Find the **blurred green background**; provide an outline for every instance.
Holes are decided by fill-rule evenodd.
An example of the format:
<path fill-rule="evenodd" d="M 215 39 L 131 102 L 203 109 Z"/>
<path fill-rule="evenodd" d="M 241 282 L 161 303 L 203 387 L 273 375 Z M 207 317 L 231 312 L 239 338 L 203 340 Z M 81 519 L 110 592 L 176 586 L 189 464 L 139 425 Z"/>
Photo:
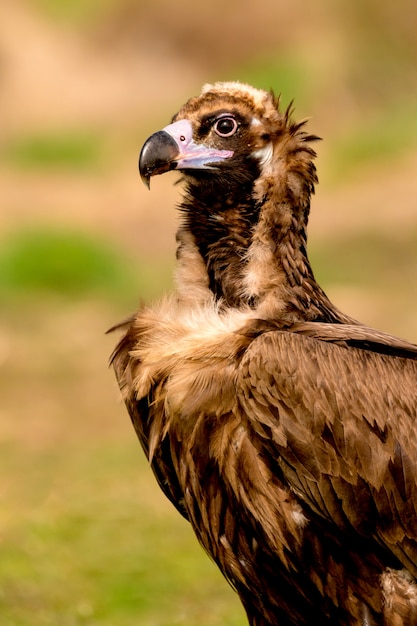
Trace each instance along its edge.
<path fill-rule="evenodd" d="M 209 80 L 242 80 L 281 93 L 284 104 L 295 98 L 296 118 L 311 117 L 310 130 L 326 139 L 318 147 L 320 184 L 313 202 L 309 236 L 310 254 L 317 277 L 338 306 L 369 324 L 417 341 L 417 49 L 414 0 L 276 1 L 214 0 L 210 3 L 118 0 L 5 0 L 0 8 L 0 623 L 5 626 L 131 626 L 203 625 L 244 626 L 245 618 L 236 597 L 195 541 L 190 529 L 159 492 L 137 442 L 106 362 L 117 337 L 104 334 L 107 328 L 134 310 L 139 302 L 155 298 L 171 287 L 176 217 L 174 206 L 180 195 L 173 174 L 153 180 L 151 194 L 139 182 L 136 157 L 147 135 L 165 125 L 183 102 Z"/>

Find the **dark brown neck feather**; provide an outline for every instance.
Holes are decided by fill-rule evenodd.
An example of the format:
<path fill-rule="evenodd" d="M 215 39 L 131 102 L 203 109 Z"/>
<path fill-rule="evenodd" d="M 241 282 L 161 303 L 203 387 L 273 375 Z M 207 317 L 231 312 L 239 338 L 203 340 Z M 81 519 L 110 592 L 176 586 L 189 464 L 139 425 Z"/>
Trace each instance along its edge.
<path fill-rule="evenodd" d="M 316 280 L 308 258 L 307 249 L 307 243 L 306 224 L 293 223 L 286 233 L 281 235 L 276 254 L 277 266 L 281 268 L 284 274 L 287 294 L 285 315 L 291 323 L 295 321 L 317 321 L 333 323 L 354 323 L 353 319 L 345 315 L 334 306 Z"/>
<path fill-rule="evenodd" d="M 207 269 L 209 287 L 218 300 L 222 299 L 228 306 L 237 307 L 243 303 L 240 292 L 240 286 L 245 255 L 250 244 L 252 230 L 259 217 L 259 207 L 252 198 L 253 181 L 259 174 L 259 168 L 256 162 L 247 160 L 242 167 L 236 167 L 225 179 L 220 175 L 201 175 L 197 180 L 191 179 L 187 180 L 186 194 L 180 206 L 185 228 L 191 232 Z"/>

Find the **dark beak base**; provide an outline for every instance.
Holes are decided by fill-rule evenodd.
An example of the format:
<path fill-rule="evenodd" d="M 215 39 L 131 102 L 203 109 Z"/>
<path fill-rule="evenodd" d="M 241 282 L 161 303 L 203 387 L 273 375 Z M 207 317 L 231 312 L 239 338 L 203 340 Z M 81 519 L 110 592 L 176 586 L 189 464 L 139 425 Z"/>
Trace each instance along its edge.
<path fill-rule="evenodd" d="M 150 177 L 156 175 L 166 172 L 176 167 L 176 159 L 179 155 L 180 151 L 176 142 L 170 134 L 163 130 L 157 132 L 150 136 L 143 146 L 139 158 L 139 171 L 142 179 L 148 188 L 150 187 Z"/>

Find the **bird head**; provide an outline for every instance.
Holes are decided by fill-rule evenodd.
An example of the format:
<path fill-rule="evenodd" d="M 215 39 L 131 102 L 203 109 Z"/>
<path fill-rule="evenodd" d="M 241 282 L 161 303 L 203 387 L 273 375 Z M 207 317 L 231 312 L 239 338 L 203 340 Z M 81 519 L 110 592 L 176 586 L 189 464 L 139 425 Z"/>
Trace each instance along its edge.
<path fill-rule="evenodd" d="M 177 236 L 182 264 L 186 267 L 184 284 L 191 284 L 187 250 L 194 246 L 203 262 L 202 274 L 214 296 L 234 306 L 243 303 L 258 303 L 268 292 L 275 301 L 289 297 L 290 287 L 283 296 L 283 285 L 295 280 L 293 276 L 296 272 L 299 285 L 312 274 L 305 255 L 306 229 L 311 197 L 317 177 L 313 160 L 316 154 L 309 143 L 319 138 L 304 132 L 304 122 L 296 123 L 291 120 L 291 107 L 281 113 L 278 100 L 273 93 L 236 82 L 206 84 L 199 95 L 187 101 L 166 127 L 150 136 L 143 146 L 139 160 L 139 167 L 142 178 L 149 187 L 150 177 L 172 170 L 181 171 L 185 184 L 185 191 L 180 206 L 182 220 Z"/>
<path fill-rule="evenodd" d="M 199 179 L 220 177 L 224 180 L 237 175 L 242 179 L 249 178 L 254 182 L 262 174 L 267 175 L 278 153 L 291 149 L 291 139 L 300 125 L 289 125 L 288 111 L 283 115 L 279 110 L 279 100 L 274 97 L 273 93 L 256 89 L 247 85 L 235 82 L 205 84 L 200 95 L 189 100 L 174 117 L 171 124 L 150 136 L 143 146 L 139 160 L 139 169 L 143 180 L 149 188 L 150 177 L 172 170 L 178 170 L 187 176 Z"/>

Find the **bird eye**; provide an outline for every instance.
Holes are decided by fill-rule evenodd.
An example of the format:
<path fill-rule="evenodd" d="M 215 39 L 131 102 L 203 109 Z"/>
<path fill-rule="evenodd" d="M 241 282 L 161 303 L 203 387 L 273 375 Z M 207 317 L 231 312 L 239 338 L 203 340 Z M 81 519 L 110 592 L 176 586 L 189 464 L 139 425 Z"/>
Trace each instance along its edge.
<path fill-rule="evenodd" d="M 214 129 L 217 134 L 222 137 L 228 137 L 232 135 L 237 131 L 238 125 L 237 121 L 232 117 L 227 116 L 219 118 L 214 125 Z"/>

